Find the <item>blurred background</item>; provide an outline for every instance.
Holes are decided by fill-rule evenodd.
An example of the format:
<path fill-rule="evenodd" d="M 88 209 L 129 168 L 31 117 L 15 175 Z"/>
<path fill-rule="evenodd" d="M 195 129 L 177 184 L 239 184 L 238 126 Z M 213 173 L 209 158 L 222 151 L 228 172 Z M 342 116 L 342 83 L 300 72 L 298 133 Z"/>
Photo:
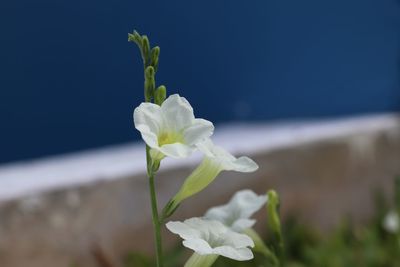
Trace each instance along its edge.
<path fill-rule="evenodd" d="M 27 159 L 138 140 L 139 136 L 132 126 L 132 111 L 143 99 L 143 80 L 142 65 L 138 50 L 133 44 L 127 42 L 127 33 L 136 30 L 149 36 L 151 41 L 161 47 L 160 69 L 156 82 L 166 85 L 169 93 L 178 93 L 188 98 L 194 107 L 198 116 L 207 118 L 214 122 L 290 120 L 300 118 L 333 117 L 400 110 L 399 69 L 400 51 L 400 3 L 395 0 L 343 0 L 324 2 L 313 0 L 307 2 L 274 0 L 245 2 L 237 1 L 206 1 L 198 2 L 176 1 L 109 1 L 20 0 L 1 2 L 0 100 L 1 148 L 0 163 Z"/>
<path fill-rule="evenodd" d="M 281 1 L 277 0 L 232 1 L 193 1 L 16 0 L 0 2 L 0 267 L 133 267 L 152 266 L 153 245 L 143 143 L 133 125 L 132 112 L 143 100 L 143 63 L 136 45 L 127 41 L 129 32 L 136 30 L 149 36 L 151 44 L 161 46 L 160 63 L 156 78 L 157 85 L 165 84 L 169 94 L 178 93 L 190 101 L 197 116 L 216 123 L 215 140 L 232 153 L 251 156 L 261 167 L 255 174 L 223 173 L 211 186 L 182 205 L 173 219 L 201 216 L 209 207 L 225 203 L 238 189 L 250 188 L 260 194 L 273 187 L 281 197 L 281 212 L 287 232 L 287 255 L 296 267 L 400 266 L 400 227 L 392 234 L 382 227 L 383 218 L 391 209 L 400 213 L 400 185 L 397 189 L 398 203 L 393 204 L 394 179 L 400 172 L 400 0 Z M 196 158 L 180 164 L 165 160 L 156 183 L 161 207 L 176 193 L 184 178 L 194 169 Z M 257 226 L 260 233 L 266 234 L 265 214 L 259 214 Z M 164 232 L 166 246 L 171 249 L 178 239 Z M 218 266 L 235 266 L 221 260 Z M 131 255 L 129 264 L 123 264 L 126 255 Z M 103 258 L 111 264 L 99 264 Z M 323 234 L 315 239 L 315 232 Z"/>

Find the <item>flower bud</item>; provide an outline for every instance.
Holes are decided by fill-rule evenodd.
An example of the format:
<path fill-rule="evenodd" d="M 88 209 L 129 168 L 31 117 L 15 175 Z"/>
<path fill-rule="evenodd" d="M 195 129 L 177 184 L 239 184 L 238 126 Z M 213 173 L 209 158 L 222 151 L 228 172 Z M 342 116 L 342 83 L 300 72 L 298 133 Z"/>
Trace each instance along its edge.
<path fill-rule="evenodd" d="M 164 101 L 166 98 L 166 88 L 163 84 L 156 89 L 154 99 L 155 104 L 161 105 Z"/>
<path fill-rule="evenodd" d="M 278 194 L 273 190 L 269 190 L 267 194 L 268 198 L 268 201 L 266 206 L 268 214 L 268 224 L 274 236 L 275 242 L 274 246 L 278 256 L 281 260 L 283 253 L 283 240 L 281 230 L 281 226 L 279 214 L 279 198 Z"/>
<path fill-rule="evenodd" d="M 148 37 L 145 35 L 143 35 L 142 38 L 142 49 L 144 58 L 145 66 L 147 66 L 149 65 L 150 57 L 150 45 Z"/>
<path fill-rule="evenodd" d="M 271 229 L 275 232 L 279 232 L 280 230 L 280 221 L 278 213 L 279 199 L 277 194 L 274 190 L 270 190 L 267 194 L 268 195 L 268 199 L 267 206 L 269 222 Z"/>
<path fill-rule="evenodd" d="M 142 38 L 136 30 L 131 34 L 132 33 L 128 33 L 128 41 L 131 42 L 135 42 L 140 48 L 142 45 Z"/>
<path fill-rule="evenodd" d="M 145 93 L 144 91 L 146 102 L 150 102 L 154 95 L 155 86 L 155 82 L 154 75 L 155 74 L 154 69 L 152 66 L 150 66 L 146 68 L 145 73 Z"/>
<path fill-rule="evenodd" d="M 151 49 L 151 64 L 154 68 L 155 72 L 157 72 L 158 66 L 159 56 L 160 52 L 160 48 L 157 46 Z"/>

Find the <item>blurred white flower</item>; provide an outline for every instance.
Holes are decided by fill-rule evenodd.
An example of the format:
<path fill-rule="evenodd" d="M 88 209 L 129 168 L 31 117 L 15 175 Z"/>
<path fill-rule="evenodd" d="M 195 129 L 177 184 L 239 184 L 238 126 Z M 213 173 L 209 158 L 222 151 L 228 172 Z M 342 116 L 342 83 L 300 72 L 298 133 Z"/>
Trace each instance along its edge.
<path fill-rule="evenodd" d="M 229 171 L 246 172 L 253 172 L 258 169 L 258 165 L 254 161 L 249 158 L 244 156 L 237 158 L 232 155 L 220 147 L 214 145 L 209 138 L 197 145 L 199 150 L 203 152 L 205 156 L 202 162 L 187 178 L 178 192 L 168 204 L 165 214 L 168 217 L 177 207 L 183 200 L 201 191 L 206 187 L 217 177 L 220 172 L 225 170 Z"/>
<path fill-rule="evenodd" d="M 219 221 L 228 227 L 237 232 L 243 232 L 245 229 L 250 228 L 257 222 L 253 219 L 249 218 L 262 207 L 264 206 L 267 201 L 267 195 L 256 195 L 253 191 L 249 190 L 242 190 L 235 193 L 235 194 L 227 204 L 211 208 L 205 213 L 205 218 Z"/>
<path fill-rule="evenodd" d="M 386 231 L 392 233 L 397 233 L 399 230 L 400 223 L 400 219 L 398 213 L 394 211 L 391 211 L 387 213 L 383 221 L 383 226 Z"/>
<path fill-rule="evenodd" d="M 172 221 L 167 223 L 166 226 L 171 232 L 179 235 L 184 240 L 183 243 L 184 246 L 193 250 L 200 255 L 219 255 L 236 260 L 241 261 L 249 260 L 253 258 L 253 254 L 249 247 L 254 247 L 254 242 L 249 236 L 231 231 L 228 227 L 217 221 L 210 220 L 199 218 L 192 218 L 184 221 L 185 222 Z"/>
<path fill-rule="evenodd" d="M 183 158 L 189 156 L 196 148 L 197 144 L 212 135 L 214 128 L 213 124 L 209 121 L 202 119 L 198 119 L 194 117 L 193 109 L 187 100 L 177 94 L 169 96 L 160 106 L 152 103 L 141 103 L 133 112 L 135 128 L 140 131 L 142 138 L 151 149 L 150 152 L 153 158 L 160 159 L 166 156 L 177 158 Z"/>

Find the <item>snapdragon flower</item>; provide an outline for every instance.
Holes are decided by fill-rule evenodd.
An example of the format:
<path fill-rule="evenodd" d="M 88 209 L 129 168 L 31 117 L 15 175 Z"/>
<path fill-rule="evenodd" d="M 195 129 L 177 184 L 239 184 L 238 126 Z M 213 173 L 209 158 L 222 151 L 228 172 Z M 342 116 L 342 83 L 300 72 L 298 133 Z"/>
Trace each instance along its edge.
<path fill-rule="evenodd" d="M 253 258 L 253 252 L 248 248 L 254 246 L 253 240 L 247 235 L 234 232 L 220 222 L 216 221 L 199 218 L 193 218 L 183 221 L 185 222 L 173 221 L 169 222 L 165 225 L 171 232 L 177 234 L 184 240 L 183 245 L 188 248 L 192 249 L 197 255 L 204 256 L 209 256 L 212 258 L 203 257 L 201 260 L 197 258 L 196 262 L 204 261 L 205 262 L 212 261 L 213 262 L 216 258 L 219 255 L 236 260 L 241 261 L 249 260 Z"/>
<path fill-rule="evenodd" d="M 227 204 L 211 208 L 205 213 L 205 218 L 219 221 L 234 231 L 241 233 L 246 229 L 251 228 L 255 224 L 256 220 L 250 218 L 252 215 L 263 207 L 267 201 L 267 195 L 257 195 L 252 191 L 247 189 L 236 192 L 229 202 Z"/>
<path fill-rule="evenodd" d="M 203 160 L 199 166 L 189 175 L 178 192 L 170 201 L 167 205 L 163 215 L 166 217 L 170 216 L 173 212 L 183 200 L 201 191 L 211 183 L 218 175 L 222 171 L 251 172 L 258 170 L 258 165 L 251 159 L 245 156 L 237 158 L 232 155 L 219 146 L 214 145 L 212 141 L 209 138 L 204 141 L 197 144 L 197 146 L 205 155 Z"/>
<path fill-rule="evenodd" d="M 199 119 L 194 117 L 193 109 L 188 101 L 184 97 L 180 97 L 177 93 L 168 97 L 160 106 L 149 102 L 141 103 L 133 112 L 135 128 L 140 131 L 142 138 L 151 149 L 150 153 L 153 159 L 160 160 L 166 156 L 174 158 L 184 158 L 190 155 L 196 148 L 197 144 L 212 135 L 214 128 L 213 124 L 209 121 L 203 119 Z"/>

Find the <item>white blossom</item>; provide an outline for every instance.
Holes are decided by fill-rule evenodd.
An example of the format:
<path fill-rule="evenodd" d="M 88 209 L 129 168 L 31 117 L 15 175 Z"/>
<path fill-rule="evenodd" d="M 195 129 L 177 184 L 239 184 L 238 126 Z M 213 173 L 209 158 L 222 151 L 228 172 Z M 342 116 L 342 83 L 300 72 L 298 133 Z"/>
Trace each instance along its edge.
<path fill-rule="evenodd" d="M 193 109 L 187 100 L 177 94 L 169 96 L 160 106 L 152 103 L 141 103 L 133 112 L 135 128 L 140 131 L 142 138 L 151 149 L 152 158 L 161 159 L 166 156 L 174 158 L 183 158 L 189 156 L 196 148 L 197 144 L 212 135 L 214 128 L 213 124 L 209 121 L 203 119 L 199 119 L 194 117 Z"/>
<path fill-rule="evenodd" d="M 235 194 L 227 204 L 211 208 L 205 213 L 205 218 L 219 221 L 228 227 L 237 232 L 243 232 L 244 229 L 250 228 L 257 222 L 253 219 L 249 218 L 262 207 L 264 206 L 267 201 L 267 195 L 257 195 L 252 191 L 247 189 L 236 192 Z"/>
<path fill-rule="evenodd" d="M 241 261 L 249 260 L 253 258 L 253 252 L 248 248 L 254 246 L 253 240 L 247 235 L 234 232 L 220 222 L 216 221 L 199 218 L 192 218 L 184 221 L 185 222 L 173 221 L 169 222 L 165 225 L 171 232 L 179 235 L 184 240 L 183 245 L 188 248 L 192 249 L 196 253 L 200 255 L 219 255 L 236 260 Z"/>

